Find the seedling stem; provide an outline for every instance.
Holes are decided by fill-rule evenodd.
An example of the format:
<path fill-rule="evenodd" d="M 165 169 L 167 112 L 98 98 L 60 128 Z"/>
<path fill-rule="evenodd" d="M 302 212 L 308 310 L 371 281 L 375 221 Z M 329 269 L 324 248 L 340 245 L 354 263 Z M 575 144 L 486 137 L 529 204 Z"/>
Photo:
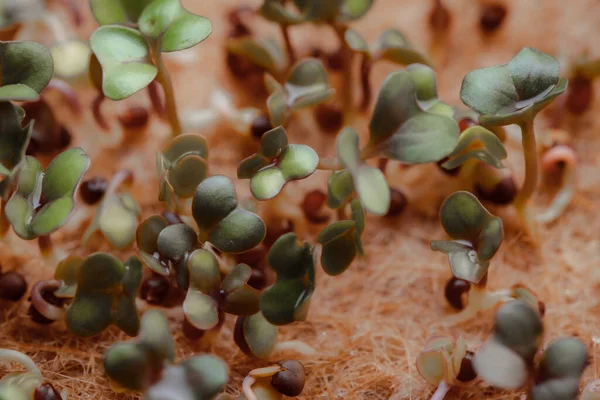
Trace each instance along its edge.
<path fill-rule="evenodd" d="M 535 133 L 533 123 L 533 118 L 526 118 L 520 125 L 522 133 L 522 141 L 525 163 L 525 180 L 521 189 L 516 196 L 514 203 L 520 217 L 525 224 L 527 230 L 530 235 L 535 233 L 535 228 L 528 212 L 528 202 L 534 192 L 537 185 L 538 175 L 538 160 Z"/>
<path fill-rule="evenodd" d="M 158 43 L 151 47 L 152 48 L 155 64 L 158 70 L 156 80 L 162 85 L 165 96 L 165 102 L 167 118 L 171 127 L 173 138 L 183 133 L 178 113 L 172 80 L 162 58 L 162 54 Z"/>
<path fill-rule="evenodd" d="M 341 97 L 343 102 L 344 122 L 345 124 L 349 124 L 352 118 L 353 104 L 353 92 L 354 87 L 353 83 L 352 70 L 353 59 L 354 53 L 345 40 L 345 34 L 348 27 L 345 25 L 335 25 L 334 29 L 340 41 L 340 51 L 342 55 L 343 65 L 342 78 Z"/>
<path fill-rule="evenodd" d="M 445 396 L 448 392 L 450 390 L 451 386 L 446 383 L 446 382 L 442 380 L 439 384 L 436 391 L 435 391 L 430 400 L 443 400 Z"/>

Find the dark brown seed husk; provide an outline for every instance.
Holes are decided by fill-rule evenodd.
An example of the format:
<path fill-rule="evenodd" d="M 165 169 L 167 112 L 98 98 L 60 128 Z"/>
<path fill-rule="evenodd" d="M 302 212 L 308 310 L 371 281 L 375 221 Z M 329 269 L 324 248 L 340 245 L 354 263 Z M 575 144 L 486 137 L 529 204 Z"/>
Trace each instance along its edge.
<path fill-rule="evenodd" d="M 323 223 L 329 220 L 330 216 L 322 212 L 325 203 L 327 199 L 327 195 L 321 190 L 316 189 L 307 193 L 302 203 L 302 209 L 306 219 L 310 222 L 315 223 Z"/>
<path fill-rule="evenodd" d="M 406 207 L 408 202 L 406 197 L 403 192 L 395 188 L 391 188 L 390 191 L 391 195 L 391 199 L 390 206 L 386 215 L 386 217 L 395 217 L 399 216 Z"/>
<path fill-rule="evenodd" d="M 92 178 L 87 180 L 86 180 L 81 184 L 79 192 L 82 199 L 85 203 L 89 205 L 93 205 L 99 202 L 103 197 L 108 187 L 108 183 L 106 179 L 102 177 L 96 176 Z"/>
<path fill-rule="evenodd" d="M 328 103 L 323 103 L 314 108 L 314 116 L 316 121 L 323 132 L 328 133 L 337 133 L 341 128 L 343 124 L 343 114 L 342 110 L 338 107 L 332 104 Z"/>
<path fill-rule="evenodd" d="M 266 275 L 262 270 L 254 268 L 248 281 L 248 285 L 258 290 L 262 290 L 266 287 L 268 282 L 267 279 Z"/>
<path fill-rule="evenodd" d="M 252 122 L 251 127 L 251 132 L 252 136 L 259 139 L 269 130 L 273 129 L 268 116 L 263 113 L 255 118 Z"/>
<path fill-rule="evenodd" d="M 44 325 L 48 325 L 56 321 L 49 319 L 41 314 L 32 304 L 28 310 L 28 314 L 34 322 Z M 65 303 L 65 300 L 55 296 L 52 290 L 44 289 L 41 293 L 43 299 L 48 303 L 55 306 L 59 307 L 63 307 Z"/>
<path fill-rule="evenodd" d="M 445 289 L 445 296 L 449 304 L 454 308 L 458 310 L 463 310 L 466 304 L 465 303 L 464 298 L 470 289 L 470 284 L 466 281 L 453 277 L 446 283 Z"/>
<path fill-rule="evenodd" d="M 277 391 L 286 396 L 291 397 L 295 397 L 301 394 L 303 390 L 305 382 L 305 373 L 303 365 L 298 360 L 284 360 L 277 363 L 285 369 L 272 376 L 271 384 Z"/>
<path fill-rule="evenodd" d="M 461 363 L 461 367 L 457 376 L 457 380 L 464 382 L 469 382 L 477 378 L 477 374 L 474 369 L 473 365 L 474 353 L 468 350 Z"/>
<path fill-rule="evenodd" d="M 339 49 L 335 51 L 328 54 L 327 55 L 327 64 L 329 68 L 333 71 L 341 71 L 344 67 L 345 62 L 345 58 L 344 53 L 342 49 Z"/>
<path fill-rule="evenodd" d="M 0 299 L 15 302 L 21 299 L 25 294 L 27 290 L 27 283 L 24 277 L 19 273 L 13 271 L 9 271 L 0 275 Z"/>
<path fill-rule="evenodd" d="M 566 107 L 568 111 L 576 115 L 580 115 L 586 112 L 590 107 L 594 93 L 592 82 L 592 80 L 581 77 L 575 77 L 569 81 L 566 103 Z"/>
<path fill-rule="evenodd" d="M 144 107 L 138 106 L 131 106 L 120 115 L 119 114 L 118 119 L 123 129 L 131 129 L 135 130 L 144 128 L 148 123 L 149 118 L 149 114 L 148 110 Z"/>
<path fill-rule="evenodd" d="M 518 191 L 514 180 L 511 175 L 500 181 L 493 189 L 492 191 L 486 191 L 478 184 L 475 185 L 475 191 L 477 196 L 483 200 L 491 202 L 498 205 L 507 205 L 512 203 Z"/>
<path fill-rule="evenodd" d="M 183 325 L 182 329 L 185 337 L 189 340 L 194 341 L 201 339 L 204 335 L 206 331 L 199 329 L 198 329 L 191 324 L 186 318 L 184 318 Z"/>
<path fill-rule="evenodd" d="M 246 252 L 238 254 L 234 256 L 237 263 L 241 263 L 246 264 L 250 266 L 254 269 L 259 267 L 266 259 L 267 254 L 267 250 L 264 245 L 260 244 L 260 245 Z"/>
<path fill-rule="evenodd" d="M 294 227 L 292 222 L 288 220 L 282 221 L 274 221 L 267 226 L 267 230 L 265 238 L 263 243 L 265 247 L 270 248 L 280 236 L 293 231 Z"/>
<path fill-rule="evenodd" d="M 49 383 L 45 383 L 36 388 L 34 396 L 34 400 L 62 400 L 62 397 L 56 389 Z"/>
<path fill-rule="evenodd" d="M 160 305 L 164 303 L 168 296 L 171 288 L 171 285 L 167 277 L 162 276 L 156 274 L 152 276 L 145 279 L 142 284 L 140 288 L 140 297 L 145 300 L 150 304 L 156 305 Z"/>
<path fill-rule="evenodd" d="M 491 4 L 485 5 L 482 11 L 480 19 L 480 26 L 482 30 L 486 33 L 492 33 L 498 29 L 501 26 L 507 15 L 507 10 L 505 6 L 498 3 Z"/>

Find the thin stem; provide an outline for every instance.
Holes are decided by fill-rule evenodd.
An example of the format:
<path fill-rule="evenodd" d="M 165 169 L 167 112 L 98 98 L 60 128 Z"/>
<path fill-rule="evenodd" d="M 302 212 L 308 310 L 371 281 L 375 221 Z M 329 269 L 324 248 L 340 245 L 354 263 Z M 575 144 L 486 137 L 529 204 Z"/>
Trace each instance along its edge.
<path fill-rule="evenodd" d="M 50 280 L 46 281 L 41 281 L 32 286 L 31 297 L 32 304 L 38 312 L 49 320 L 56 321 L 63 318 L 65 314 L 63 309 L 49 303 L 44 299 L 43 294 L 45 290 L 55 291 L 61 287 L 61 282 L 57 280 Z"/>
<path fill-rule="evenodd" d="M 317 169 L 322 170 L 329 170 L 333 171 L 342 170 L 343 168 L 342 164 L 341 164 L 337 158 L 338 157 L 325 157 L 319 159 L 319 163 L 318 164 Z"/>
<path fill-rule="evenodd" d="M 6 349 L 0 349 L 0 361 L 13 362 L 20 364 L 28 370 L 28 372 L 33 373 L 41 377 L 41 373 L 39 369 L 32 359 L 26 355 L 20 352 L 14 350 Z"/>
<path fill-rule="evenodd" d="M 253 377 L 253 376 L 247 375 L 243 381 L 242 388 L 244 395 L 247 399 L 248 400 L 258 400 L 256 396 L 256 395 L 252 389 L 252 385 L 256 382 L 256 378 Z"/>
<path fill-rule="evenodd" d="M 449 391 L 451 387 L 451 386 L 446 383 L 446 382 L 442 380 L 439 384 L 436 391 L 435 391 L 430 400 L 443 400 L 446 395 Z"/>
<path fill-rule="evenodd" d="M 46 258 L 51 258 L 53 253 L 53 247 L 52 242 L 49 235 L 43 235 L 38 237 L 38 246 L 43 257 Z"/>
<path fill-rule="evenodd" d="M 4 238 L 8 232 L 10 227 L 10 223 L 6 214 L 5 209 L 5 205 L 6 201 L 2 199 L 0 199 L 0 239 Z"/>
<path fill-rule="evenodd" d="M 488 292 L 484 285 L 472 285 L 468 293 L 467 305 L 461 312 L 448 318 L 444 322 L 445 325 L 450 326 L 467 322 L 475 318 L 480 312 L 490 310 L 498 304 L 510 299 L 510 290 L 501 290 L 493 292 Z"/>
<path fill-rule="evenodd" d="M 340 42 L 340 51 L 342 55 L 343 62 L 342 81 L 341 91 L 340 95 L 342 99 L 343 104 L 344 120 L 347 125 L 349 123 L 351 118 L 354 104 L 353 98 L 354 84 L 352 77 L 352 68 L 354 52 L 352 50 L 345 41 L 345 33 L 348 27 L 344 25 L 338 25 L 333 27 Z"/>
<path fill-rule="evenodd" d="M 94 119 L 99 126 L 104 130 L 108 130 L 110 128 L 102 112 L 101 106 L 105 99 L 105 96 L 101 90 L 94 99 L 92 103 L 92 112 Z"/>
<path fill-rule="evenodd" d="M 171 78 L 162 58 L 162 54 L 158 45 L 153 48 L 155 63 L 158 69 L 156 80 L 162 85 L 165 97 L 165 103 L 167 116 L 172 132 L 172 136 L 175 137 L 183 133 L 177 109 L 175 94 Z"/>
<path fill-rule="evenodd" d="M 291 41 L 289 33 L 289 26 L 285 25 L 280 25 L 281 30 L 284 41 L 286 47 L 286 51 L 288 55 L 288 58 L 290 67 L 295 63 L 296 59 L 296 54 L 292 44 Z"/>
<path fill-rule="evenodd" d="M 574 171 L 566 171 L 567 175 L 563 184 L 563 185 L 559 191 L 554 197 L 548 208 L 544 211 L 536 215 L 536 220 L 543 223 L 549 223 L 555 221 L 560 216 L 571 201 L 574 195 L 575 189 L 575 175 Z"/>
<path fill-rule="evenodd" d="M 148 95 L 153 109 L 157 114 L 161 118 L 165 118 L 165 108 L 159 92 L 158 91 L 156 79 L 148 85 L 147 90 Z"/>
<path fill-rule="evenodd" d="M 57 78 L 53 78 L 49 83 L 44 91 L 50 90 L 54 90 L 58 91 L 61 95 L 66 104 L 68 105 L 72 112 L 79 116 L 82 114 L 82 107 L 80 103 L 77 95 L 69 83 L 63 80 Z"/>
<path fill-rule="evenodd" d="M 367 54 L 363 54 L 363 57 L 361 65 L 361 84 L 362 88 L 363 96 L 360 106 L 360 111 L 365 112 L 368 108 L 371 102 L 372 96 L 372 90 L 370 82 L 370 75 L 372 67 L 372 62 L 371 57 Z"/>
<path fill-rule="evenodd" d="M 536 189 L 538 178 L 538 159 L 536 141 L 533 123 L 533 118 L 529 118 L 520 125 L 522 133 L 522 140 L 525 163 L 525 179 L 522 188 L 518 193 L 514 201 L 515 206 L 523 222 L 525 223 L 529 233 L 532 233 L 533 227 L 532 222 L 529 218 L 527 210 L 528 202 Z"/>
<path fill-rule="evenodd" d="M 121 170 L 116 173 L 113 177 L 105 193 L 105 198 L 113 195 L 123 186 L 128 189 L 133 183 L 133 174 L 130 170 Z"/>

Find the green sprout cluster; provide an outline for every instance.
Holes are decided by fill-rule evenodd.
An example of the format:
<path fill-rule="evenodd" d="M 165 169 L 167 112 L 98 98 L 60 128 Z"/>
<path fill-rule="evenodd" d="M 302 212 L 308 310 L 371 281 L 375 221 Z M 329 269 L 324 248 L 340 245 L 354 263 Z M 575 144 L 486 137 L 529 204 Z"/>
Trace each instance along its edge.
<path fill-rule="evenodd" d="M 64 323 L 69 333 L 82 338 L 101 335 L 113 325 L 134 340 L 115 344 L 104 354 L 104 369 L 115 392 L 142 392 L 146 400 L 226 400 L 230 374 L 227 363 L 214 354 L 193 355 L 179 361 L 170 321 L 177 318 L 188 341 L 214 343 L 229 314 L 237 317 L 232 339 L 245 355 L 260 360 L 271 359 L 283 349 L 308 356 L 316 351 L 301 340 L 278 342 L 278 327 L 308 320 L 320 271 L 335 278 L 369 255 L 368 222 L 392 213 L 397 189 L 389 187 L 389 160 L 408 166 L 434 163 L 449 175 L 458 175 L 458 189 L 441 204 L 440 221 L 448 239 L 431 241 L 431 249 L 447 255 L 452 276 L 445 290 L 449 303 L 463 311 L 444 320 L 447 326 L 462 323 L 498 306 L 493 334 L 476 353 L 468 351 L 465 336 L 431 338 L 416 359 L 417 370 L 425 380 L 438 388 L 431 399 L 442 400 L 453 385 L 480 377 L 493 386 L 514 391 L 527 385 L 528 400 L 575 399 L 588 357 L 586 346 L 576 338 L 556 339 L 536 358 L 542 344 L 544 304 L 524 284 L 492 292 L 487 290 L 488 271 L 504 239 L 504 222 L 485 207 L 481 201 L 516 207 L 524 230 L 536 241 L 536 222 L 556 220 L 572 196 L 572 174 L 547 212 L 536 216 L 530 204 L 537 187 L 539 158 L 534 127 L 534 118 L 568 88 L 555 58 L 528 46 L 517 53 L 507 64 L 470 71 L 461 83 L 460 98 L 470 110 L 462 110 L 443 101 L 438 94 L 435 63 L 398 30 L 386 28 L 371 45 L 350 24 L 369 13 L 373 0 L 265 0 L 255 13 L 280 27 L 285 44 L 269 37 L 257 37 L 245 26 L 225 43 L 229 58 L 243 61 L 260 74 L 265 91 L 263 111 L 236 107 L 226 94 L 216 93 L 211 100 L 213 109 L 198 119 L 204 122 L 224 118 L 239 132 L 250 131 L 261 140 L 253 142 L 254 152 L 237 164 L 237 180 L 246 180 L 252 199 L 238 197 L 238 183 L 226 175 L 209 173 L 214 156 L 202 132 L 187 132 L 177 105 L 175 89 L 163 55 L 192 48 L 211 35 L 212 22 L 185 9 L 179 0 L 88 0 L 98 27 L 89 37 L 89 46 L 74 39 L 48 49 L 34 41 L 0 41 L 0 238 L 10 238 L 10 226 L 20 239 L 37 240 L 46 264 L 54 268 L 54 277 L 32 286 L 30 316 L 40 324 Z M 150 217 L 146 200 L 134 190 L 134 170 L 118 170 L 100 194 L 78 249 L 64 257 L 54 250 L 49 236 L 67 224 L 76 210 L 77 192 L 93 160 L 80 148 L 70 146 L 68 129 L 60 125 L 42 91 L 57 88 L 80 115 L 80 105 L 69 83 L 56 79 L 80 76 L 83 64 L 96 95 L 90 109 L 100 129 L 111 128 L 100 109 L 105 98 L 121 101 L 146 88 L 155 112 L 168 123 L 173 137 L 155 147 L 158 184 Z M 274 400 L 301 395 L 307 379 L 303 364 L 287 358 L 249 372 L 242 384 L 239 400 Z M 290 41 L 290 26 L 327 26 L 338 36 L 343 85 L 334 87 L 326 65 L 317 57 L 302 57 Z M 294 143 L 296 122 L 308 110 L 337 103 L 344 105 L 333 154 L 319 154 L 310 144 Z M 0 361 L 17 361 L 28 371 L 11 373 L 0 380 L 0 400 L 39 400 L 38 391 L 51 392 L 32 360 L 18 352 L 0 348 Z M 297 182 L 314 178 L 318 171 L 328 175 L 322 203 L 338 216 L 336 220 L 322 219 L 313 233 L 288 193 Z M 526 180 L 518 191 L 504 161 L 508 156 L 504 126 L 514 124 L 521 128 Z M 584 86 L 599 74 L 598 62 L 580 61 L 573 70 L 574 80 Z M 374 64 L 386 60 L 400 67 L 387 75 L 375 96 L 370 79 Z M 564 148 L 552 147 L 540 158 L 543 170 L 574 159 Z M 20 21 L 0 5 L 0 26 L 11 28 Z M 291 222 L 291 232 L 274 232 L 273 223 Z M 360 82 L 363 97 L 358 105 L 354 98 L 354 82 Z M 354 62 L 360 56 L 360 76 L 354 77 Z M 177 308 L 175 313 L 159 311 L 151 306 Z M 97 250 L 106 245 L 120 256 Z M 364 132 L 356 121 L 365 116 Z M 38 154 L 53 154 L 51 162 Z"/>

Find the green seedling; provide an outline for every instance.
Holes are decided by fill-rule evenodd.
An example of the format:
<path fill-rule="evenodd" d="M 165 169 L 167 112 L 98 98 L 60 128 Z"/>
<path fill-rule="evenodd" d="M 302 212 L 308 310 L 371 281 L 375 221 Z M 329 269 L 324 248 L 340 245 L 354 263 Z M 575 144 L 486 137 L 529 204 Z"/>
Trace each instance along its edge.
<path fill-rule="evenodd" d="M 104 357 L 104 368 L 114 390 L 118 392 L 129 391 L 141 391 L 145 393 L 145 400 L 156 400 L 163 399 L 167 396 L 195 400 L 210 400 L 215 398 L 225 387 L 229 380 L 229 373 L 227 365 L 217 356 L 206 354 L 192 356 L 178 363 L 174 363 L 175 359 L 175 343 L 170 331 L 167 319 L 160 311 L 152 310 L 144 314 L 141 323 L 140 335 L 134 341 L 118 343 L 110 348 Z"/>
<path fill-rule="evenodd" d="M 228 51 L 234 55 L 242 57 L 263 69 L 271 75 L 279 77 L 284 73 L 288 64 L 285 52 L 273 38 L 261 38 L 257 39 L 250 37 L 242 37 L 244 38 L 229 39 L 226 46 Z"/>
<path fill-rule="evenodd" d="M 319 60 L 310 58 L 299 61 L 293 68 L 284 84 L 279 83 L 274 77 L 269 74 L 265 74 L 265 84 L 270 95 L 267 100 L 267 108 L 270 116 L 271 126 L 276 127 L 285 125 L 286 121 L 292 112 L 298 110 L 309 107 L 315 106 L 331 98 L 334 94 L 336 90 L 330 88 L 326 71 Z"/>
<path fill-rule="evenodd" d="M 272 366 L 254 369 L 246 377 L 243 382 L 242 391 L 244 396 L 239 398 L 239 400 L 281 400 L 283 396 L 290 397 L 295 397 L 300 395 L 304 388 L 306 377 L 304 367 L 298 360 L 282 360 Z M 259 383 L 256 388 L 254 386 L 258 381 Z"/>
<path fill-rule="evenodd" d="M 82 150 L 78 148 L 72 148 L 58 155 L 45 170 L 35 158 L 28 156 L 24 158 L 16 176 L 16 190 L 5 205 L 5 213 L 18 236 L 26 240 L 32 240 L 38 238 L 38 244 L 43 255 L 47 258 L 53 256 L 52 245 L 48 236 L 65 224 L 75 208 L 75 192 L 82 178 L 90 164 L 90 157 Z"/>
<path fill-rule="evenodd" d="M 137 202 L 128 192 L 133 180 L 133 175 L 131 171 L 125 170 L 117 172 L 111 181 L 97 209 L 96 214 L 92 222 L 85 232 L 82 238 L 82 244 L 86 245 L 92 236 L 97 232 L 101 232 L 104 237 L 112 248 L 119 250 L 125 249 L 131 246 L 134 241 L 141 210 Z"/>
<path fill-rule="evenodd" d="M 471 361 L 472 353 L 468 351 L 464 337 L 461 334 L 456 341 L 453 337 L 441 336 L 437 336 L 428 340 L 424 348 L 417 357 L 416 362 L 416 366 L 419 373 L 425 380 L 433 385 L 437 386 L 437 389 L 430 400 L 443 400 L 445 396 L 453 385 L 463 382 L 469 382 L 477 377 L 473 373 Z"/>
<path fill-rule="evenodd" d="M 91 0 L 91 7 L 96 19 L 102 26 L 93 33 L 90 39 L 91 47 L 102 68 L 102 89 L 105 96 L 113 100 L 122 100 L 145 88 L 156 79 L 161 85 L 165 95 L 166 109 L 173 136 L 183 133 L 179 117 L 171 78 L 163 60 L 162 54 L 184 50 L 193 47 L 207 38 L 213 29 L 208 19 L 191 13 L 182 7 L 179 0 L 157 0 L 150 2 L 143 0 L 136 1 L 114 0 L 108 5 L 99 0 Z"/>
<path fill-rule="evenodd" d="M 283 325 L 290 324 L 296 321 L 302 321 L 307 318 L 310 300 L 315 288 L 315 267 L 314 250 L 307 242 L 300 243 L 295 233 L 287 233 L 279 238 L 273 245 L 268 254 L 268 262 L 277 275 L 277 282 L 263 291 L 260 297 L 260 309 L 267 321 L 274 325 Z"/>
<path fill-rule="evenodd" d="M 191 134 L 183 134 L 171 140 L 169 144 L 163 152 L 157 154 L 157 168 L 159 179 L 159 200 L 165 202 L 169 210 L 176 211 L 181 211 L 180 199 L 188 199 L 194 196 L 197 186 L 208 176 L 208 161 L 209 149 L 205 138 L 199 135 Z"/>
<path fill-rule="evenodd" d="M 382 60 L 386 60 L 399 65 L 406 65 L 418 63 L 430 66 L 432 65 L 431 61 L 425 55 L 414 49 L 412 45 L 404 35 L 397 30 L 389 29 L 380 34 L 375 43 L 370 46 L 368 42 L 355 30 L 351 29 L 347 29 L 345 33 L 345 40 L 348 46 L 354 51 L 362 55 L 361 68 L 361 83 L 363 94 L 360 109 L 364 112 L 371 103 L 372 93 L 370 81 L 370 75 L 374 64 Z"/>
<path fill-rule="evenodd" d="M 42 90 L 46 87 L 53 75 L 53 62 L 52 57 L 48 49 L 39 43 L 31 41 L 16 41 L 14 42 L 0 42 L 0 70 L 2 74 L 2 80 L 0 84 L 0 101 L 26 101 L 37 100 Z"/>
<path fill-rule="evenodd" d="M 450 304 L 461 304 L 460 296 L 468 291 L 468 298 L 466 306 L 460 313 L 448 319 L 447 323 L 452 324 L 461 323 L 475 318 L 480 311 L 488 310 L 503 302 L 516 298 L 527 300 L 532 306 L 537 307 L 538 303 L 535 294 L 525 287 L 518 284 L 509 290 L 501 290 L 490 293 L 487 289 L 487 275 L 491 260 L 498 250 L 503 240 L 503 225 L 501 219 L 489 213 L 471 192 L 460 191 L 452 194 L 443 203 L 440 212 L 440 216 L 443 228 L 452 240 L 448 241 L 431 241 L 431 249 L 447 254 L 454 279 L 449 284 L 447 291 L 447 297 Z"/>
<path fill-rule="evenodd" d="M 537 183 L 538 167 L 537 151 L 534 127 L 534 120 L 537 114 L 557 97 L 564 92 L 567 86 L 567 80 L 560 77 L 560 70 L 558 62 L 550 56 L 533 48 L 523 48 L 509 63 L 494 67 L 483 68 L 470 72 L 463 80 L 461 91 L 461 98 L 464 103 L 481 114 L 480 121 L 486 125 L 502 125 L 517 124 L 521 127 L 525 162 L 525 181 L 514 202 L 523 222 L 529 233 L 533 234 L 534 230 L 532 219 L 527 210 L 528 202 L 535 191 Z"/>
<path fill-rule="evenodd" d="M 535 383 L 530 385 L 527 398 L 531 400 L 544 400 L 559 399 L 576 400 L 579 390 L 579 383 L 582 373 L 590 361 L 586 345 L 579 339 L 568 337 L 555 340 L 545 348 L 537 366 L 534 358 L 542 342 L 544 328 L 539 313 L 528 304 L 515 300 L 504 304 L 496 314 L 493 334 L 475 354 L 474 367 L 480 377 L 489 384 L 503 389 L 516 390 L 535 377 Z"/>
<path fill-rule="evenodd" d="M 10 362 L 15 363 L 25 368 L 27 372 L 12 372 L 4 376 L 0 381 L 0 399 L 5 400 L 36 400 L 42 398 L 47 398 L 41 396 L 53 394 L 60 397 L 46 397 L 49 398 L 61 398 L 51 384 L 45 383 L 41 373 L 39 369 L 32 359 L 23 353 L 13 350 L 0 348 L 0 363 L 5 362 Z"/>

